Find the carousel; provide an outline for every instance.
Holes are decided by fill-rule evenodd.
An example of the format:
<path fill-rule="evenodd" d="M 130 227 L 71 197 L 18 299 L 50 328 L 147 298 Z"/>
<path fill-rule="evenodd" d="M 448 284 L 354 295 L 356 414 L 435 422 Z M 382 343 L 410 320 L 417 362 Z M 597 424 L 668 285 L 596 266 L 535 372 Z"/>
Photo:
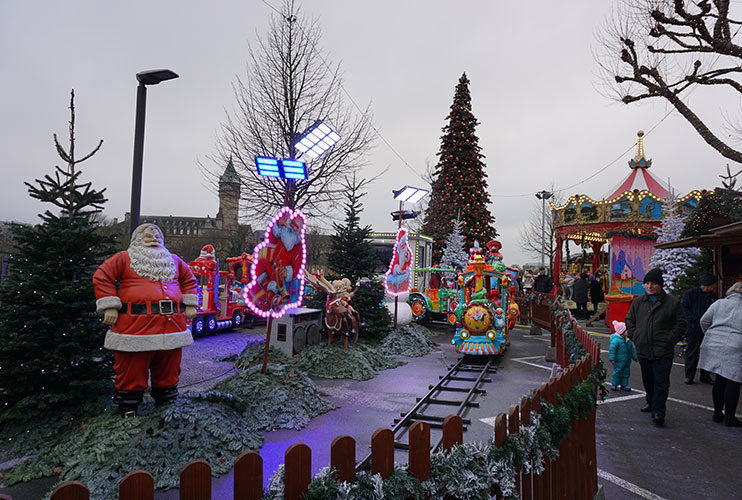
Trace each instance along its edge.
<path fill-rule="evenodd" d="M 597 276 L 604 276 L 604 287 L 608 295 L 636 296 L 644 293 L 642 284 L 645 273 L 649 270 L 649 261 L 654 252 L 654 245 L 657 238 L 656 231 L 661 225 L 663 214 L 663 202 L 668 196 L 670 187 L 651 172 L 652 160 L 645 157 L 643 137 L 644 133 L 639 130 L 636 154 L 628 163 L 630 170 L 629 174 L 598 200 L 584 194 L 573 195 L 562 206 L 550 205 L 555 229 L 556 247 L 554 263 L 554 276 L 559 277 L 562 269 L 563 251 L 566 242 L 570 240 L 586 250 L 592 250 L 592 263 L 582 262 L 580 271 L 591 272 Z M 701 190 L 694 190 L 678 198 L 678 207 L 685 214 L 694 210 L 702 194 Z"/>

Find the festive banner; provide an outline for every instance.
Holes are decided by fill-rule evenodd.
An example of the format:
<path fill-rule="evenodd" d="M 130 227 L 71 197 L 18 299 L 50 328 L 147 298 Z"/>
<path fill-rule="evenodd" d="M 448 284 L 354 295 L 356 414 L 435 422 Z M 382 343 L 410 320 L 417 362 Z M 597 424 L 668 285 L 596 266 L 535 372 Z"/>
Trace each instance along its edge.
<path fill-rule="evenodd" d="M 387 292 L 391 295 L 396 296 L 408 292 L 410 287 L 410 273 L 411 269 L 412 253 L 408 243 L 407 230 L 401 227 L 397 234 L 392 257 L 389 268 L 385 276 L 385 287 Z"/>
<path fill-rule="evenodd" d="M 306 219 L 301 211 L 283 207 L 267 226 L 263 241 L 256 246 L 252 254 L 251 280 L 245 289 L 244 296 L 246 302 L 252 311 L 261 316 L 277 318 L 283 315 L 287 309 L 297 307 L 301 304 L 304 287 L 304 270 L 306 262 L 306 250 L 305 237 Z"/>

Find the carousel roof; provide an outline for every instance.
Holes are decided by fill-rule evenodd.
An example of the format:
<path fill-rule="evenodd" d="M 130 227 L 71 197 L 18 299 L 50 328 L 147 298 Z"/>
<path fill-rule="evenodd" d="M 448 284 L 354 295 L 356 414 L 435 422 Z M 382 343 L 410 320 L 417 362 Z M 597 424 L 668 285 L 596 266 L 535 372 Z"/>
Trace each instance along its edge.
<path fill-rule="evenodd" d="M 638 131 L 637 151 L 635 157 L 628 162 L 631 169 L 631 173 L 610 190 L 606 194 L 602 199 L 609 200 L 613 199 L 626 192 L 647 190 L 662 200 L 668 197 L 668 185 L 657 178 L 649 171 L 653 160 L 645 158 L 643 140 L 644 131 Z"/>

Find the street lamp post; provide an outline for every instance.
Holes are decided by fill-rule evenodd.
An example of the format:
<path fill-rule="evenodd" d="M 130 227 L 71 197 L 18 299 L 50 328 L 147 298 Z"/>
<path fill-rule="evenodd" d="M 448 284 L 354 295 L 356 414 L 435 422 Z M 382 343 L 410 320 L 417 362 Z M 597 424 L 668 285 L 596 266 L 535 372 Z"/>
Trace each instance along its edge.
<path fill-rule="evenodd" d="M 541 237 L 542 241 L 541 252 L 541 259 L 540 263 L 541 267 L 545 267 L 545 204 L 546 200 L 552 197 L 554 194 L 545 190 L 536 193 L 536 197 L 542 200 L 542 214 Z"/>
<path fill-rule="evenodd" d="M 154 70 L 137 73 L 136 77 L 139 82 L 137 93 L 135 127 L 134 150 L 132 183 L 130 217 L 130 234 L 132 234 L 135 228 L 139 226 L 140 217 L 142 174 L 143 153 L 144 145 L 144 133 L 147 85 L 155 85 L 163 81 L 178 78 L 178 75 L 170 70 L 164 69 L 162 70 Z"/>

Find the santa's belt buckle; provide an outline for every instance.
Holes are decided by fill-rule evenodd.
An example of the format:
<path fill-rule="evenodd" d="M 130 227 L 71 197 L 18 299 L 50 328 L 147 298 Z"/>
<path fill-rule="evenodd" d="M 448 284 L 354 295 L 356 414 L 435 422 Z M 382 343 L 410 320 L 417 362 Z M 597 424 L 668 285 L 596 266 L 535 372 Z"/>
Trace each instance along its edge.
<path fill-rule="evenodd" d="M 159 314 L 164 315 L 171 315 L 176 312 L 173 306 L 174 304 L 172 300 L 162 300 L 158 302 L 159 310 Z"/>

